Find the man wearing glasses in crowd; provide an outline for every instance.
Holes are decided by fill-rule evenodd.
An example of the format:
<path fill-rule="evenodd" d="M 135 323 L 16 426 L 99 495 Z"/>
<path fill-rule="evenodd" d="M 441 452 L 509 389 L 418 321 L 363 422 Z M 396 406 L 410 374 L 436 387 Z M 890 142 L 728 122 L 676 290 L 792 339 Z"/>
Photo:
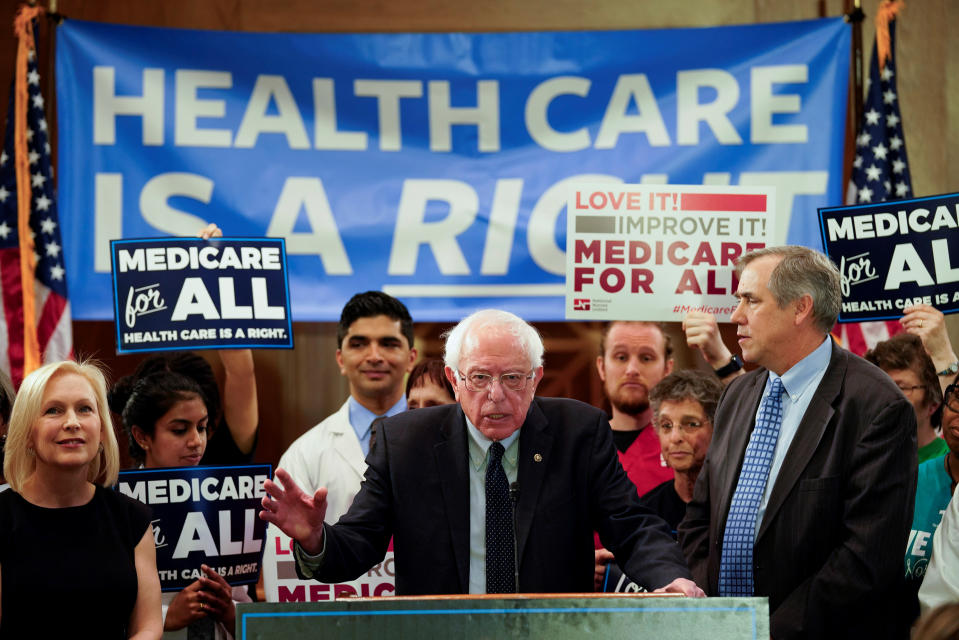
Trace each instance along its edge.
<path fill-rule="evenodd" d="M 705 459 L 712 435 L 712 420 L 724 386 L 715 375 L 697 370 L 684 370 L 665 376 L 649 393 L 649 401 L 652 412 L 653 430 L 657 437 L 663 459 L 675 475 L 641 496 L 639 503 L 662 517 L 675 538 L 679 524 L 685 516 L 686 506 L 692 499 L 694 486 Z M 601 549 L 597 554 L 595 581 L 596 591 L 636 592 L 636 586 L 621 579 L 619 566 L 605 562 L 599 563 Z"/>
<path fill-rule="evenodd" d="M 928 355 L 920 338 L 915 335 L 903 333 L 879 343 L 865 354 L 865 359 L 879 367 L 890 376 L 913 406 L 917 423 L 917 449 L 919 465 L 930 459 L 940 458 L 950 452 L 945 440 L 936 435 L 939 424 L 939 410 L 942 400 L 942 388 L 932 361 Z"/>
<path fill-rule="evenodd" d="M 394 541 L 397 595 L 526 592 L 580 592 L 592 589 L 594 529 L 616 554 L 629 578 L 650 588 L 701 597 L 702 591 L 692 582 L 680 552 L 662 520 L 639 505 L 635 490 L 618 463 L 606 417 L 600 410 L 572 400 L 533 398 L 543 374 L 543 342 L 537 331 L 514 314 L 488 309 L 465 318 L 446 336 L 446 374 L 454 388 L 457 404 L 421 409 L 384 420 L 361 489 L 348 513 L 334 526 L 323 524 L 327 492 L 322 488 L 312 495 L 304 494 L 281 468 L 276 473 L 278 484 L 267 480 L 262 516 L 294 538 L 298 572 L 328 583 L 356 578 L 382 559 L 391 535 Z"/>

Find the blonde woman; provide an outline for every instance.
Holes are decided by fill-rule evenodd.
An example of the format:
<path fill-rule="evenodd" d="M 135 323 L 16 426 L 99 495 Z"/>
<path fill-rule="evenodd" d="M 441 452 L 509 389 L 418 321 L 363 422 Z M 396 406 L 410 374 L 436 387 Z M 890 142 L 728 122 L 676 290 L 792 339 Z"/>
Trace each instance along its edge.
<path fill-rule="evenodd" d="M 28 375 L 20 389 L 9 423 L 3 472 L 12 490 L 0 493 L 0 638 L 47 637 L 160 638 L 160 591 L 149 508 L 112 490 L 119 467 L 118 448 L 107 404 L 105 378 L 94 364 L 67 362 L 48 364 Z"/>

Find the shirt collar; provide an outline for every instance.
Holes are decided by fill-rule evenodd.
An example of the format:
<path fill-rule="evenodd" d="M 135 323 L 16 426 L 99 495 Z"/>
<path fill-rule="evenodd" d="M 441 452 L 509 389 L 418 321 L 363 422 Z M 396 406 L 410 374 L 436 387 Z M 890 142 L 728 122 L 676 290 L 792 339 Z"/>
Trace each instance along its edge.
<path fill-rule="evenodd" d="M 481 433 L 464 413 L 469 437 L 469 457 L 474 470 L 479 471 L 484 467 L 487 459 L 488 450 L 493 441 Z M 517 429 L 513 434 L 500 441 L 505 450 L 504 457 L 505 464 L 515 467 L 518 462 L 518 446 L 513 446 L 518 440 L 521 429 Z"/>
<path fill-rule="evenodd" d="M 381 415 L 374 413 L 363 406 L 351 395 L 348 400 L 349 410 L 349 420 L 351 425 L 359 438 L 362 439 L 369 433 L 372 421 Z M 406 410 L 407 408 L 405 395 L 398 402 L 388 409 L 384 416 L 390 417 Z"/>
<path fill-rule="evenodd" d="M 828 334 L 821 344 L 809 354 L 784 373 L 781 377 L 784 390 L 792 402 L 798 402 L 810 387 L 812 382 L 818 379 L 821 373 L 828 367 L 832 352 L 832 339 Z M 766 389 L 767 394 L 775 375 L 771 371 L 767 380 Z"/>

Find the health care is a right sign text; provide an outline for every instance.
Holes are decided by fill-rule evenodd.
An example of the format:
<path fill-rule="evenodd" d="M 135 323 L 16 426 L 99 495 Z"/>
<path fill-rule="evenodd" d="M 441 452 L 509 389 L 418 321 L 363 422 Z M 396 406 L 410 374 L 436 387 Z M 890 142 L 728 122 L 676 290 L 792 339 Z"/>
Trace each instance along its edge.
<path fill-rule="evenodd" d="M 840 269 L 843 302 L 839 322 L 849 322 L 900 318 L 905 307 L 920 303 L 932 305 L 947 314 L 959 309 L 959 193 L 947 195 L 847 207 L 821 208 L 819 213 L 825 251 Z"/>

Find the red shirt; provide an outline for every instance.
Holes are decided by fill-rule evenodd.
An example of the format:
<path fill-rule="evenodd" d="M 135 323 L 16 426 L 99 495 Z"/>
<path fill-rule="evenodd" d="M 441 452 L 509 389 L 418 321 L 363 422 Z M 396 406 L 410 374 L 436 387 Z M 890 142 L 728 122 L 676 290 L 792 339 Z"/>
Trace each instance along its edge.
<path fill-rule="evenodd" d="M 667 466 L 662 456 L 659 440 L 651 423 L 643 428 L 630 447 L 624 452 L 618 452 L 619 459 L 629 478 L 637 488 L 638 495 L 642 496 L 665 481 L 675 478 L 673 470 Z"/>

